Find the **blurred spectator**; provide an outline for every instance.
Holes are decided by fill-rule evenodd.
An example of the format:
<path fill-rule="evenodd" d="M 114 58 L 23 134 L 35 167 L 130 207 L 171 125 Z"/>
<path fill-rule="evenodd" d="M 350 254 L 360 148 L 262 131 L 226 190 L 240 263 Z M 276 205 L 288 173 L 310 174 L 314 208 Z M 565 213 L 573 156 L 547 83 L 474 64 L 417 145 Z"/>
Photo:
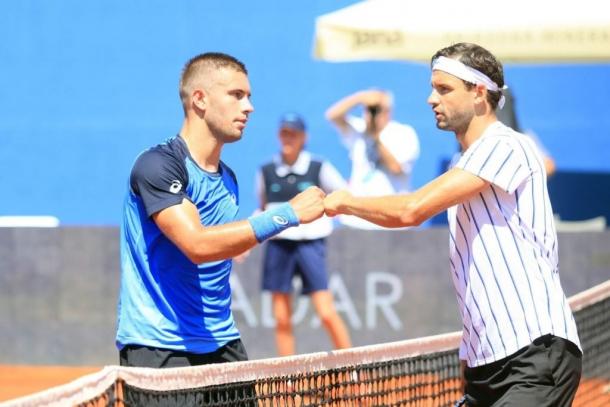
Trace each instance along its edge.
<path fill-rule="evenodd" d="M 267 242 L 265 248 L 263 270 L 263 289 L 271 291 L 273 312 L 276 323 L 276 343 L 280 357 L 295 354 L 295 342 L 291 320 L 292 314 L 292 304 L 293 276 L 298 275 L 302 282 L 302 294 L 310 296 L 316 312 L 330 336 L 336 349 L 351 347 L 350 336 L 344 323 L 335 308 L 332 295 L 328 289 L 328 276 L 326 266 L 326 237 L 332 233 L 332 222 L 330 218 L 323 217 L 315 222 L 286 230 Z M 336 169 L 327 161 L 312 156 L 309 152 L 304 150 L 306 139 L 306 123 L 298 114 L 290 113 L 282 116 L 279 127 L 280 153 L 274 157 L 272 161 L 262 166 L 257 176 L 257 189 L 260 200 L 260 209 L 265 210 L 288 201 L 301 191 L 313 185 L 318 186 L 327 193 L 347 187 L 345 181 Z"/>
<path fill-rule="evenodd" d="M 391 120 L 393 97 L 388 91 L 372 89 L 354 93 L 339 100 L 326 111 L 326 118 L 335 124 L 341 134 L 343 143 L 348 150 L 352 165 L 349 186 L 350 192 L 357 196 L 373 196 L 410 192 L 410 179 L 414 164 L 419 155 L 419 140 L 413 127 Z M 365 228 L 377 228 L 373 224 L 354 217 L 342 217 L 342 222 L 350 226 Z M 363 108 L 362 118 L 348 114 L 358 106 Z"/>

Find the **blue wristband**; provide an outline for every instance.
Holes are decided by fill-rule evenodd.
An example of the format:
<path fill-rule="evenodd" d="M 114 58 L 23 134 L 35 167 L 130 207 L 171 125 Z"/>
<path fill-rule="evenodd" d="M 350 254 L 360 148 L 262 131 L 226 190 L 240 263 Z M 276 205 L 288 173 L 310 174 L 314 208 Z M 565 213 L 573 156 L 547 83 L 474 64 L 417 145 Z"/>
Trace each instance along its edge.
<path fill-rule="evenodd" d="M 290 227 L 299 225 L 299 220 L 292 206 L 288 203 L 284 203 L 280 205 L 248 218 L 256 237 L 257 241 L 260 243 Z"/>

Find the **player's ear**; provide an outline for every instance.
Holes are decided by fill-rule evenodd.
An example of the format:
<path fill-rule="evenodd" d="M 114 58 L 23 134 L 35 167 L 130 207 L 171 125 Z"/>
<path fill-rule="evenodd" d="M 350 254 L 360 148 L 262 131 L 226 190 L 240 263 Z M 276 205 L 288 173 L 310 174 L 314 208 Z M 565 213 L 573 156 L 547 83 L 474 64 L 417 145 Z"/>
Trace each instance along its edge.
<path fill-rule="evenodd" d="M 199 110 L 204 110 L 206 109 L 207 101 L 207 94 L 205 90 L 201 89 L 196 89 L 192 91 L 191 100 L 193 107 L 195 107 Z"/>
<path fill-rule="evenodd" d="M 486 101 L 487 99 L 487 89 L 485 85 L 481 84 L 476 84 L 475 87 L 475 93 L 476 91 L 475 98 L 475 102 L 478 103 L 482 103 Z"/>

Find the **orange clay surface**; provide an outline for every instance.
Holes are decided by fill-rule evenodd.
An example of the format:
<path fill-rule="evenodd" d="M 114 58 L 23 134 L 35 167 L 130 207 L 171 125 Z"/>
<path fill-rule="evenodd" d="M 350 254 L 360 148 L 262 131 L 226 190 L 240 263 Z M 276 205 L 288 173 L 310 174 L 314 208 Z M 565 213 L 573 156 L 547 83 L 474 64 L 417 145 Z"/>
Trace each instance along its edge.
<path fill-rule="evenodd" d="M 43 366 L 4 365 L 0 365 L 0 402 L 27 395 L 53 387 L 67 383 L 82 376 L 99 371 L 103 368 L 99 367 Z"/>

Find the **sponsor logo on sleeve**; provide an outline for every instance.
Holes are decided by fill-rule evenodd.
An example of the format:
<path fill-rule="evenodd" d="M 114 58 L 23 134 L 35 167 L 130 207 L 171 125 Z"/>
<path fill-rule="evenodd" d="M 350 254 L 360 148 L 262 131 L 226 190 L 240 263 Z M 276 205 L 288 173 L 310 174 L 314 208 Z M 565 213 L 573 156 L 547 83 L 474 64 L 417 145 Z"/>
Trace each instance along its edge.
<path fill-rule="evenodd" d="M 176 194 L 180 192 L 182 188 L 182 183 L 178 180 L 173 180 L 169 188 L 169 192 Z"/>

